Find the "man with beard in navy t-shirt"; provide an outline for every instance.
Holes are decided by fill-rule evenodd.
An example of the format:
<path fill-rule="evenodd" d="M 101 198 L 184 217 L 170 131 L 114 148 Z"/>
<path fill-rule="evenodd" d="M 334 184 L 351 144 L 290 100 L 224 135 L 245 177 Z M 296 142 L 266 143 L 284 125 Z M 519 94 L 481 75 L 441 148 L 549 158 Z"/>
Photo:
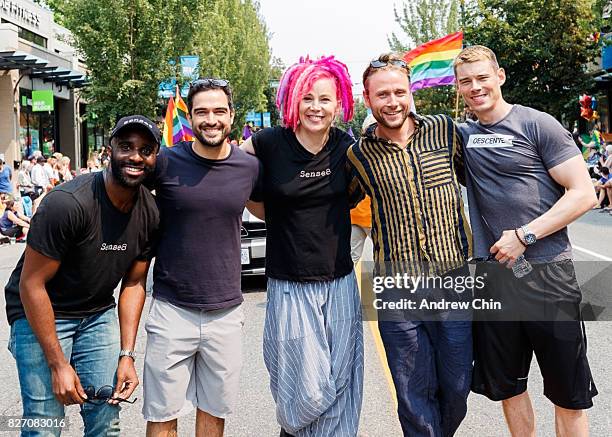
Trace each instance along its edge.
<path fill-rule="evenodd" d="M 237 396 L 242 358 L 242 329 L 244 317 L 240 304 L 243 300 L 241 290 L 240 232 L 242 212 L 249 198 L 258 199 L 256 193 L 260 170 L 258 160 L 227 142 L 234 116 L 231 90 L 227 81 L 218 79 L 201 79 L 192 83 L 186 100 L 195 138 L 193 142 L 182 142 L 161 151 L 153 183 L 159 205 L 162 225 L 154 273 L 153 301 L 146 326 L 148 334 L 144 374 L 144 417 L 148 421 L 147 436 L 158 436 L 176 432 L 178 418 L 196 409 L 196 436 L 223 436 L 224 419 L 232 412 Z"/>

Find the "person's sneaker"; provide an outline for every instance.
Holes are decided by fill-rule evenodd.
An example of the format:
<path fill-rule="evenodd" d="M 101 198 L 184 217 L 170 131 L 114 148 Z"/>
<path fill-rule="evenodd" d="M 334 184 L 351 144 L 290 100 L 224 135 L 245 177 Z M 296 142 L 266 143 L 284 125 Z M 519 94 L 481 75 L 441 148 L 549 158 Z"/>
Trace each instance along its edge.
<path fill-rule="evenodd" d="M 6 236 L 0 236 L 0 244 L 9 244 L 10 242 L 10 238 Z"/>
<path fill-rule="evenodd" d="M 280 436 L 278 437 L 294 437 L 294 436 L 288 433 L 283 429 L 281 427 Z"/>

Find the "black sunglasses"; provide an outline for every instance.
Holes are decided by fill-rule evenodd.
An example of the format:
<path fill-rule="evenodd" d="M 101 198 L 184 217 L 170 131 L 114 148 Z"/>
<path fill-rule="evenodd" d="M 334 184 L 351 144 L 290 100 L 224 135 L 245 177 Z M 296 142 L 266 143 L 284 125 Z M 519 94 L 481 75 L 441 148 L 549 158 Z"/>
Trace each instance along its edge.
<path fill-rule="evenodd" d="M 388 66 L 389 64 L 393 65 L 397 67 L 408 69 L 408 67 L 407 63 L 403 60 L 396 60 L 382 61 L 378 59 L 375 59 L 370 62 L 370 66 L 374 68 L 382 68 Z"/>
<path fill-rule="evenodd" d="M 112 400 L 120 402 L 126 402 L 132 404 L 136 402 L 137 398 L 131 400 L 113 397 L 114 391 L 114 387 L 108 385 L 104 385 L 96 391 L 95 387 L 91 386 L 84 387 L 85 394 L 88 396 L 85 402 L 91 403 L 97 405 L 101 405 L 105 403 L 109 400 Z"/>
<path fill-rule="evenodd" d="M 200 86 L 205 86 L 226 87 L 229 85 L 229 81 L 228 81 L 224 79 L 206 78 L 201 78 L 203 79 L 198 79 L 191 82 L 190 85 L 191 87 Z"/>

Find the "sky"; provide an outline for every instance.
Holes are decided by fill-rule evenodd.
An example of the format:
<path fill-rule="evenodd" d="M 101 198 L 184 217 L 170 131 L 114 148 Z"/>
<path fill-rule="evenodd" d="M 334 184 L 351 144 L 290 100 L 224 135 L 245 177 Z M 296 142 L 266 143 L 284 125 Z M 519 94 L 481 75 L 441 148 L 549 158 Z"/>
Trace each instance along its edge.
<path fill-rule="evenodd" d="M 354 94 L 362 94 L 361 76 L 369 61 L 384 52 L 389 51 L 387 36 L 399 30 L 399 26 L 395 23 L 393 10 L 394 4 L 401 5 L 403 0 L 260 0 L 260 13 L 266 23 L 268 30 L 272 35 L 270 43 L 273 55 L 282 59 L 286 67 L 297 62 L 300 56 L 318 57 L 322 55 L 333 55 L 348 66 L 353 83 Z"/>

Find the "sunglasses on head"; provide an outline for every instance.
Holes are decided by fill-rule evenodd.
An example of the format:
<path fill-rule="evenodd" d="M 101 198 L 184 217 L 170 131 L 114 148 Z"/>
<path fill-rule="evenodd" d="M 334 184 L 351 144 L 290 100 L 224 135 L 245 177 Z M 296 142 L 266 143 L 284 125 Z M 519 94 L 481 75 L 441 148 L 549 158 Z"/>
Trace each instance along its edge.
<path fill-rule="evenodd" d="M 209 86 L 222 87 L 226 87 L 229 85 L 229 81 L 223 79 L 207 78 L 201 78 L 203 79 L 198 79 L 192 82 L 191 82 L 190 86 L 192 87 L 197 86 Z"/>
<path fill-rule="evenodd" d="M 109 385 L 104 385 L 96 391 L 95 387 L 91 386 L 84 387 L 85 394 L 88 396 L 85 402 L 91 403 L 96 405 L 100 405 L 105 403 L 109 400 L 114 400 L 120 402 L 126 402 L 132 404 L 136 402 L 137 398 L 131 400 L 113 397 L 114 392 L 114 388 Z"/>
<path fill-rule="evenodd" d="M 370 66 L 374 68 L 382 68 L 391 65 L 402 68 L 408 69 L 408 67 L 407 63 L 403 60 L 394 60 L 382 61 L 378 59 L 375 59 L 370 62 Z"/>

